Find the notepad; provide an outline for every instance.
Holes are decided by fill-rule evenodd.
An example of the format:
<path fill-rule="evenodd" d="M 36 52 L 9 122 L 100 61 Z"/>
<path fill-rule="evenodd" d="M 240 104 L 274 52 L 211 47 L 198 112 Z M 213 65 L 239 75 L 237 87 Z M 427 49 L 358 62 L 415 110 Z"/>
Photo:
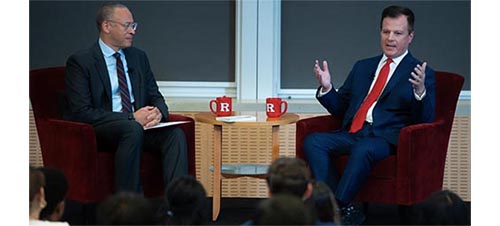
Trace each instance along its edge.
<path fill-rule="evenodd" d="M 170 126 L 182 124 L 187 123 L 189 123 L 189 121 L 174 121 L 172 122 L 161 122 L 154 126 L 147 128 L 143 129 L 146 130 L 158 128 Z"/>
<path fill-rule="evenodd" d="M 256 117 L 255 116 L 247 115 L 239 115 L 237 116 L 232 116 L 220 117 L 216 117 L 217 122 L 218 121 L 229 122 L 235 122 L 252 121 L 256 121 Z"/>

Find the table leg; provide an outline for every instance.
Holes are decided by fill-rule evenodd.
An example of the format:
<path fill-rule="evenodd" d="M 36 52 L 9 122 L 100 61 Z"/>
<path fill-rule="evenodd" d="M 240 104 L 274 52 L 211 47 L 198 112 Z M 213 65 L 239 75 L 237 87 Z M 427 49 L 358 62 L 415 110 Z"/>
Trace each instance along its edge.
<path fill-rule="evenodd" d="M 279 125 L 274 125 L 276 126 L 272 126 L 272 160 L 274 160 L 278 158 L 279 156 L 280 140 L 279 133 Z"/>
<path fill-rule="evenodd" d="M 214 147 L 213 158 L 214 163 L 213 186 L 213 206 L 212 221 L 216 221 L 220 212 L 221 190 L 221 163 L 222 141 L 222 126 L 214 126 Z"/>

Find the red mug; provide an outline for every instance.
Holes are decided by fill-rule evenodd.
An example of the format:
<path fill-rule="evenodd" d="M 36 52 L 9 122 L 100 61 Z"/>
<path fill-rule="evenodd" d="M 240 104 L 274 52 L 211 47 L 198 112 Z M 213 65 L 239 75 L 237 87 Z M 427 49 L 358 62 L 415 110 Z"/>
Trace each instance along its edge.
<path fill-rule="evenodd" d="M 222 97 L 218 97 L 214 100 L 210 100 L 209 105 L 211 112 L 212 112 L 218 116 L 231 116 L 232 114 L 232 101 L 231 97 L 228 97 L 224 96 Z M 213 105 L 215 103 L 215 109 L 214 111 Z"/>
<path fill-rule="evenodd" d="M 287 110 L 288 106 L 287 102 L 283 100 L 280 98 L 266 98 L 266 111 L 267 117 L 272 118 L 277 118 L 284 114 Z M 284 105 L 284 108 L 282 108 L 282 105 Z"/>

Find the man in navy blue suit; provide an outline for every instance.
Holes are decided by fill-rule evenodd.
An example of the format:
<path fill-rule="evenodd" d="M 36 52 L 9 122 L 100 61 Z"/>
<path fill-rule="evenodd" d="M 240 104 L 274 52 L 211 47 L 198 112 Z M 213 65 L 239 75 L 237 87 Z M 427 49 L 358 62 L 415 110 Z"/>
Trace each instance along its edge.
<path fill-rule="evenodd" d="M 316 60 L 313 71 L 320 85 L 316 95 L 317 99 L 331 114 L 343 118 L 342 129 L 325 133 L 312 133 L 304 141 L 304 149 L 305 155 L 315 179 L 319 181 L 325 181 L 335 193 L 344 225 L 357 225 L 364 221 L 364 215 L 353 207 L 352 202 L 375 164 L 395 152 L 401 128 L 413 124 L 433 121 L 435 106 L 435 72 L 427 64 L 418 60 L 411 55 L 408 48 L 414 36 L 414 14 L 409 8 L 397 6 L 391 6 L 384 9 L 381 19 L 381 46 L 383 54 L 356 62 L 343 85 L 337 91 L 332 84 L 327 62 L 323 60 L 322 65 Z M 349 155 L 349 159 L 343 173 L 339 179 L 331 158 L 340 155 Z"/>
<path fill-rule="evenodd" d="M 137 25 L 130 11 L 126 6 L 119 3 L 104 3 L 97 13 L 96 22 L 99 33 L 99 40 L 89 48 L 71 55 L 67 61 L 65 83 L 69 110 L 64 117 L 69 120 L 92 124 L 95 130 L 97 143 L 99 149 L 115 150 L 115 186 L 117 191 L 125 191 L 142 192 L 139 175 L 142 148 L 160 152 L 163 165 L 163 176 L 165 186 L 174 178 L 187 174 L 187 147 L 185 135 L 181 129 L 176 127 L 169 127 L 146 130 L 145 129 L 156 125 L 161 121 L 169 121 L 169 111 L 162 94 L 160 93 L 146 54 L 142 50 L 132 47 L 132 42 L 136 32 Z"/>

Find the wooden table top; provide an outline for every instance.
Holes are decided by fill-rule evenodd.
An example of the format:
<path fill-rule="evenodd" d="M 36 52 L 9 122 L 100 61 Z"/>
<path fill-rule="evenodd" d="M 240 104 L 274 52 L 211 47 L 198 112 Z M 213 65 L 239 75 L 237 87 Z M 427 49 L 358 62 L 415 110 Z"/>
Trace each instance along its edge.
<path fill-rule="evenodd" d="M 233 112 L 233 116 L 242 115 L 246 115 L 255 116 L 256 120 L 254 121 L 246 121 L 228 122 L 220 121 L 216 120 L 216 115 L 211 112 L 203 112 L 195 114 L 195 120 L 199 122 L 217 125 L 243 126 L 269 126 L 284 125 L 296 122 L 299 118 L 299 115 L 292 113 L 284 113 L 281 117 L 277 118 L 268 118 L 265 112 Z"/>

